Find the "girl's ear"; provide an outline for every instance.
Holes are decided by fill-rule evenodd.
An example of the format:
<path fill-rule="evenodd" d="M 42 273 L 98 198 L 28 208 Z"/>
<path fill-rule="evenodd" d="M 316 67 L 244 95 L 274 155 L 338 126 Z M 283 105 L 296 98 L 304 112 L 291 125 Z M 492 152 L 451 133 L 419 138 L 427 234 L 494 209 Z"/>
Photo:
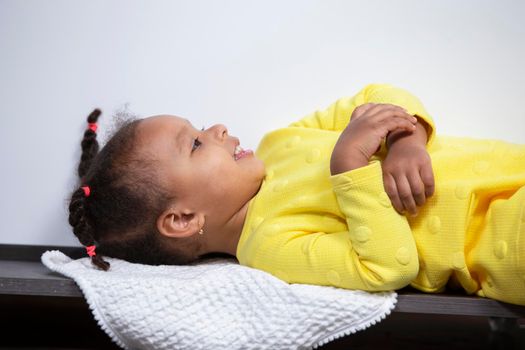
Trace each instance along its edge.
<path fill-rule="evenodd" d="M 182 238 L 191 236 L 197 233 L 202 228 L 204 221 L 202 215 L 188 211 L 182 211 L 176 208 L 169 208 L 162 213 L 157 220 L 157 227 L 160 233 L 165 236 L 168 237 Z"/>

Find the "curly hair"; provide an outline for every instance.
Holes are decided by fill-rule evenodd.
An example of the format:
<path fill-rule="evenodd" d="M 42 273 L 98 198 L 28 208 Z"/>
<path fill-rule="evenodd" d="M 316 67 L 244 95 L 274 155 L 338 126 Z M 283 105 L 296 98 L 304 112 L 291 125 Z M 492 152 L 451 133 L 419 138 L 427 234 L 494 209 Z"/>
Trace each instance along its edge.
<path fill-rule="evenodd" d="M 72 193 L 69 208 L 69 222 L 80 243 L 85 246 L 97 245 L 97 252 L 91 258 L 93 264 L 104 270 L 109 270 L 109 263 L 103 259 L 102 255 L 123 259 L 132 262 L 155 265 L 164 264 L 186 264 L 198 259 L 197 252 L 200 247 L 188 240 L 171 238 L 170 244 L 176 241 L 175 248 L 166 242 L 167 238 L 160 234 L 156 225 L 157 218 L 174 199 L 163 185 L 155 171 L 156 160 L 146 158 L 143 152 L 137 152 L 137 130 L 142 119 L 134 117 L 121 123 L 104 147 L 100 151 L 95 127 L 87 129 L 81 142 L 82 151 L 78 169 L 80 184 Z M 91 126 L 96 123 L 102 112 L 96 108 L 88 117 L 87 121 Z M 87 197 L 82 186 L 90 186 L 90 193 Z"/>

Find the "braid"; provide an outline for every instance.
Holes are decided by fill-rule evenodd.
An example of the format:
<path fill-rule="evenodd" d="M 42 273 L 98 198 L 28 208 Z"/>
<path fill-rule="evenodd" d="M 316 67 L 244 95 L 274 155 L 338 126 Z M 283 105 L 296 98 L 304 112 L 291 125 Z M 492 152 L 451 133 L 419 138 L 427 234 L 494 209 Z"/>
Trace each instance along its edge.
<path fill-rule="evenodd" d="M 95 245 L 95 240 L 92 233 L 93 229 L 86 220 L 85 209 L 86 194 L 82 188 L 78 188 L 72 195 L 69 207 L 69 224 L 73 227 L 73 231 L 82 245 L 87 246 Z M 100 109 L 96 109 L 88 116 L 87 121 L 91 126 L 85 131 L 83 140 L 81 141 L 82 151 L 81 160 L 78 167 L 78 174 L 82 179 L 90 167 L 93 160 L 98 153 L 99 147 L 96 137 L 96 123 L 101 113 Z M 100 255 L 93 255 L 91 258 L 93 264 L 104 270 L 109 270 L 109 263 L 103 260 Z"/>
<path fill-rule="evenodd" d="M 85 131 L 83 140 L 81 142 L 82 151 L 81 158 L 78 168 L 78 174 L 80 178 L 84 177 L 92 162 L 94 158 L 97 154 L 99 150 L 99 145 L 97 139 L 97 135 L 95 131 L 89 128 Z M 94 109 L 87 118 L 87 122 L 90 124 L 96 123 L 102 112 L 98 109 Z"/>

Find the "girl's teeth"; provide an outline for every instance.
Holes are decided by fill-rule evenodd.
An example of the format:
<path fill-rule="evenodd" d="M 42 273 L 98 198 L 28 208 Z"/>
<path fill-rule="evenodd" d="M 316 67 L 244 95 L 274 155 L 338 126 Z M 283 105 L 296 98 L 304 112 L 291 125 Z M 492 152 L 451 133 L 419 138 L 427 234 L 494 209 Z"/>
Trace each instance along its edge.
<path fill-rule="evenodd" d="M 236 161 L 238 157 L 243 151 L 243 150 L 240 146 L 236 146 L 234 153 L 234 158 Z"/>
<path fill-rule="evenodd" d="M 251 150 L 246 150 L 239 146 L 236 146 L 233 157 L 235 161 L 236 161 L 249 155 L 252 155 L 254 152 Z"/>

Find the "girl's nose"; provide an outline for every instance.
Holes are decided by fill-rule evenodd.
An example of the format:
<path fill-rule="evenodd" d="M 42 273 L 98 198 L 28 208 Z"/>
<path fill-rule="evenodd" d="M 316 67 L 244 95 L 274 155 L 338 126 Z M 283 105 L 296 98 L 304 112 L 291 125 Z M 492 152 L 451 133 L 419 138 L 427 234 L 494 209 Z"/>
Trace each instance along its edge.
<path fill-rule="evenodd" d="M 224 125 L 220 124 L 216 124 L 210 128 L 213 132 L 214 136 L 218 139 L 222 141 L 226 139 L 228 135 L 228 131 L 226 127 Z"/>

